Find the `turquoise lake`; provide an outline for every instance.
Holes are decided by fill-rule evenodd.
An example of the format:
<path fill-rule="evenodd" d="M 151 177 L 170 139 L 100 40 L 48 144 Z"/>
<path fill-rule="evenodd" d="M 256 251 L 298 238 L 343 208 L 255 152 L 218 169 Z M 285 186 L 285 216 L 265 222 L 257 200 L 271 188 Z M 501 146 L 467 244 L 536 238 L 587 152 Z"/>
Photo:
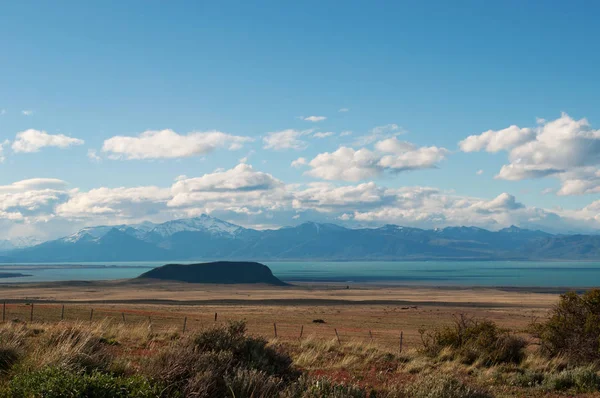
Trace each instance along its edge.
<path fill-rule="evenodd" d="M 275 275 L 284 281 L 364 283 L 440 286 L 490 286 L 513 287 L 591 287 L 600 286 L 600 262 L 518 262 L 510 261 L 470 262 L 450 261 L 405 262 L 311 262 L 269 262 L 263 262 L 270 267 Z M 133 278 L 150 269 L 164 264 L 164 262 L 120 262 L 110 263 L 47 264 L 0 264 L 0 272 L 17 272 L 31 276 L 24 277 L 0 279 L 0 283 L 87 280 L 105 280 Z"/>

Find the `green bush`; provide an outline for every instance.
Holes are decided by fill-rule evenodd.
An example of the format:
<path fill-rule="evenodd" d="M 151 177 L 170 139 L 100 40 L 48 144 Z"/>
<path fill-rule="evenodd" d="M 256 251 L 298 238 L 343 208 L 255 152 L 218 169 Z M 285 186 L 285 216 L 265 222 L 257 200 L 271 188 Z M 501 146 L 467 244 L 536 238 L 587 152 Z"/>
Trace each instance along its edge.
<path fill-rule="evenodd" d="M 487 366 L 503 363 L 519 363 L 523 360 L 526 342 L 521 338 L 512 334 L 508 331 L 499 328 L 494 322 L 486 320 L 481 321 L 462 315 L 455 319 L 454 325 L 433 331 L 420 330 L 423 346 L 422 352 L 433 357 L 439 356 L 444 349 L 450 349 L 453 355 L 465 363 L 471 363 L 478 361 Z"/>
<path fill-rule="evenodd" d="M 488 393 L 469 386 L 457 379 L 453 377 L 445 375 L 430 375 L 417 381 L 406 389 L 404 396 L 414 398 L 488 398 L 492 397 Z"/>
<path fill-rule="evenodd" d="M 48 367 L 41 370 L 29 373 L 19 373 L 12 378 L 2 393 L 2 397 L 21 398 L 53 398 L 72 397 L 117 398 L 121 397 L 136 398 L 159 397 L 161 392 L 157 387 L 152 385 L 149 381 L 141 377 L 117 377 L 95 371 L 90 373 L 75 372 L 60 368 Z"/>
<path fill-rule="evenodd" d="M 531 333 L 540 340 L 540 349 L 542 353 L 551 357 L 564 356 L 572 363 L 579 364 L 584 364 L 600 360 L 600 289 L 593 289 L 581 295 L 572 292 L 562 295 L 558 303 L 551 311 L 550 316 L 545 322 L 531 324 Z"/>

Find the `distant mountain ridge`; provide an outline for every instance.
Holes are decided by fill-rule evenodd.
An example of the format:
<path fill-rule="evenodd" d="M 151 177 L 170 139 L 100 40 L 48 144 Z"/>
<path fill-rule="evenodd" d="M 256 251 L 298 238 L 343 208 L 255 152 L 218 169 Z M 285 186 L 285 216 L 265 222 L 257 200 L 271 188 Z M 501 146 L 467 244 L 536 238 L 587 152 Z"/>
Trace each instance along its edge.
<path fill-rule="evenodd" d="M 69 236 L 30 247 L 13 249 L 5 252 L 0 257 L 0 262 L 63 262 L 197 260 L 324 260 L 339 261 L 362 260 L 535 260 L 546 259 L 569 260 L 600 260 L 600 235 L 556 235 L 537 230 L 524 229 L 514 226 L 495 231 L 474 227 L 448 227 L 429 230 L 388 224 L 378 228 L 362 228 L 352 229 L 333 224 L 308 222 L 292 227 L 261 231 L 242 227 L 207 215 L 194 218 L 169 221 L 161 224 L 146 223 L 131 225 L 103 226 L 85 228 Z"/>

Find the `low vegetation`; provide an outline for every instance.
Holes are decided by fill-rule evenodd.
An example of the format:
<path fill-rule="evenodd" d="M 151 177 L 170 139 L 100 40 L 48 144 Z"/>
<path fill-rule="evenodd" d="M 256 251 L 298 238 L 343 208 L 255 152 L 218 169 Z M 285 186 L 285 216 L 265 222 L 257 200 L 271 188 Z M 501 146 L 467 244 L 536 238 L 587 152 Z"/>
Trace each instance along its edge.
<path fill-rule="evenodd" d="M 6 322 L 0 326 L 0 397 L 167 397 L 304 398 L 338 397 L 391 398 L 456 398 L 572 396 L 580 394 L 600 394 L 598 313 L 600 292 L 592 291 L 583 295 L 569 294 L 563 296 L 545 321 L 533 323 L 530 334 L 506 330 L 487 320 L 458 316 L 452 324 L 421 332 L 423 345 L 399 352 L 391 352 L 372 343 L 320 339 L 313 335 L 294 341 L 266 340 L 260 337 L 249 335 L 242 321 L 205 329 L 195 334 L 181 335 L 174 330 L 152 331 L 148 324 L 126 325 L 102 321 L 91 323 L 34 323 Z"/>

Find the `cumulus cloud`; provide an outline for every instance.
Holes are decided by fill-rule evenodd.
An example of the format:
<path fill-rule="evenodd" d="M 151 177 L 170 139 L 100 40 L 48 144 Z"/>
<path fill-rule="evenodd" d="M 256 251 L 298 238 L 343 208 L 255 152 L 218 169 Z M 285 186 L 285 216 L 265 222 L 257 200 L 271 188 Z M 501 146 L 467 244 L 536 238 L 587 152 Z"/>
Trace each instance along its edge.
<path fill-rule="evenodd" d="M 104 141 L 102 151 L 109 153 L 112 158 L 135 159 L 162 159 L 183 158 L 207 154 L 219 148 L 226 148 L 230 150 L 238 150 L 246 143 L 251 142 L 253 138 L 233 135 L 217 131 L 203 132 L 193 132 L 186 135 L 181 135 L 170 129 L 156 131 L 147 131 L 137 136 L 116 136 Z"/>
<path fill-rule="evenodd" d="M 306 158 L 302 157 L 299 158 L 291 162 L 291 166 L 295 168 L 299 168 L 308 164 Z"/>
<path fill-rule="evenodd" d="M 22 109 L 21 114 L 25 116 L 29 116 L 33 115 L 33 110 L 23 110 Z"/>
<path fill-rule="evenodd" d="M 0 225 L 10 230 L 10 225 L 27 225 L 43 228 L 51 223 L 70 223 L 71 227 L 86 225 L 111 225 L 149 220 L 159 221 L 208 213 L 223 217 L 229 221 L 248 225 L 252 219 L 252 225 L 273 226 L 284 224 L 294 216 L 302 215 L 306 220 L 317 219 L 339 220 L 354 225 L 376 226 L 389 223 L 426 228 L 464 225 L 495 229 L 515 225 L 552 230 L 591 230 L 600 226 L 600 200 L 577 210 L 549 210 L 526 206 L 510 193 L 503 193 L 491 198 L 479 198 L 459 195 L 431 187 L 412 186 L 388 189 L 373 182 L 354 184 L 323 182 L 304 184 L 286 184 L 268 173 L 256 170 L 248 164 L 240 164 L 230 169 L 220 170 L 195 177 L 179 176 L 170 187 L 143 186 L 110 188 L 100 187 L 85 191 L 67 188 L 66 182 L 56 179 L 33 179 L 20 181 L 0 187 Z"/>
<path fill-rule="evenodd" d="M 482 175 L 484 172 L 484 170 L 480 169 L 476 172 L 476 175 Z"/>
<path fill-rule="evenodd" d="M 66 188 L 67 183 L 59 179 L 35 178 L 16 182 L 8 185 L 0 186 L 0 218 L 7 218 L 12 220 L 31 221 L 39 220 L 43 221 L 54 216 L 54 206 L 67 199 L 69 194 Z"/>
<path fill-rule="evenodd" d="M 62 134 L 53 135 L 46 133 L 48 132 L 33 129 L 29 129 L 18 133 L 12 145 L 13 152 L 30 153 L 36 152 L 45 147 L 55 147 L 64 149 L 73 146 L 85 144 L 83 140 L 66 136 Z"/>
<path fill-rule="evenodd" d="M 322 121 L 328 119 L 324 116 L 310 116 L 306 117 L 301 117 L 302 120 L 313 122 L 317 122 Z"/>
<path fill-rule="evenodd" d="M 465 152 L 472 152 L 484 150 L 488 152 L 496 152 L 509 149 L 529 141 L 535 138 L 535 133 L 534 129 L 528 128 L 520 128 L 514 125 L 505 129 L 496 131 L 489 130 L 479 135 L 472 135 L 463 140 L 459 143 L 460 149 Z"/>
<path fill-rule="evenodd" d="M 386 171 L 397 172 L 420 169 L 433 168 L 447 156 L 448 152 L 445 148 L 434 147 L 417 147 L 412 143 L 400 141 L 394 137 L 375 143 L 375 151 L 363 148 L 357 150 L 347 147 L 342 147 L 331 153 L 327 152 L 319 154 L 308 163 L 311 169 L 306 173 L 311 176 L 327 180 L 358 181 L 377 176 Z"/>
<path fill-rule="evenodd" d="M 240 164 L 231 169 L 207 174 L 200 177 L 178 180 L 171 188 L 172 196 L 168 203 L 169 207 L 176 208 L 189 209 L 192 214 L 200 212 L 227 211 L 238 213 L 253 213 L 276 209 L 285 206 L 285 201 L 288 195 L 284 184 L 270 174 L 254 170 L 252 166 L 247 164 Z"/>
<path fill-rule="evenodd" d="M 336 212 L 370 208 L 390 204 L 394 201 L 394 193 L 385 188 L 379 187 L 373 182 L 363 184 L 346 186 L 339 186 L 329 183 L 315 183 L 309 184 L 306 188 L 300 189 L 294 191 L 293 207 L 297 210 L 315 210 L 319 212 Z"/>
<path fill-rule="evenodd" d="M 485 150 L 489 152 L 494 152 L 502 150 L 508 151 L 508 163 L 503 166 L 496 177 L 507 180 L 519 180 L 537 178 L 542 178 L 550 176 L 558 179 L 561 183 L 561 189 L 556 192 L 560 195 L 568 195 L 597 192 L 600 188 L 600 181 L 593 168 L 600 164 L 600 130 L 594 130 L 586 119 L 575 120 L 563 112 L 560 118 L 550 121 L 538 119 L 538 126 L 533 128 L 521 128 L 514 126 L 498 131 L 489 131 L 477 136 L 471 136 L 459 143 L 462 150 L 467 152 L 472 151 Z"/>
<path fill-rule="evenodd" d="M 362 146 L 371 144 L 375 141 L 397 136 L 403 133 L 400 128 L 397 124 L 386 124 L 388 125 L 377 126 L 370 130 L 368 134 L 357 137 L 355 141 L 355 145 Z"/>
<path fill-rule="evenodd" d="M 298 150 L 306 149 L 308 145 L 306 141 L 299 139 L 303 136 L 312 133 L 312 130 L 305 130 L 303 131 L 291 129 L 269 133 L 264 137 L 263 136 L 264 149 L 283 150 L 291 149 Z"/>
<path fill-rule="evenodd" d="M 170 196 L 170 190 L 151 186 L 128 188 L 124 187 L 112 188 L 103 187 L 84 192 L 76 192 L 72 194 L 68 201 L 57 206 L 56 211 L 57 215 L 67 218 L 100 219 L 108 217 L 116 222 L 121 222 L 128 219 L 134 219 L 148 217 L 162 210 Z"/>

